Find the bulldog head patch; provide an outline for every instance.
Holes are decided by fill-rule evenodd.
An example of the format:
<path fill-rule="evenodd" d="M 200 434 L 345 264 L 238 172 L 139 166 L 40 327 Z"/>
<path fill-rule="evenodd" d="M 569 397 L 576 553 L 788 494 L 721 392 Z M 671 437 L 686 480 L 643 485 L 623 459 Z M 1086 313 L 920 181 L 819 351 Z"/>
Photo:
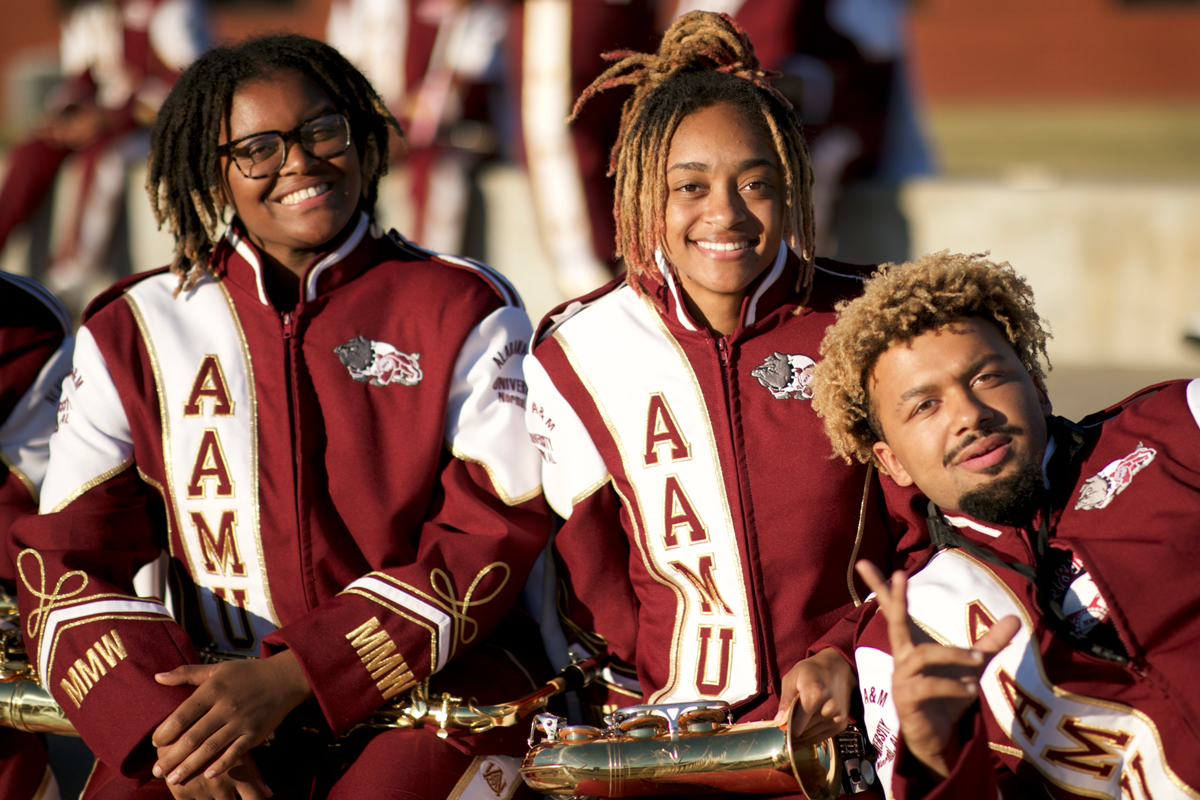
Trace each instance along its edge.
<path fill-rule="evenodd" d="M 1131 483 L 1134 476 L 1152 461 L 1156 455 L 1156 450 L 1139 442 L 1137 447 L 1127 455 L 1110 463 L 1095 475 L 1085 480 L 1081 487 L 1074 509 L 1079 510 L 1104 509 Z"/>
<path fill-rule="evenodd" d="M 355 381 L 366 382 L 374 386 L 384 386 L 395 383 L 407 386 L 414 386 L 424 377 L 419 364 L 420 353 L 407 354 L 384 342 L 374 341 L 360 335 L 350 339 L 347 343 L 335 347 L 334 352 Z"/>
<path fill-rule="evenodd" d="M 751 375 L 763 386 L 767 388 L 776 399 L 800 399 L 809 400 L 813 397 L 812 374 L 815 362 L 807 356 L 796 354 L 788 355 L 776 352 L 766 358 L 763 363 L 751 370 Z"/>

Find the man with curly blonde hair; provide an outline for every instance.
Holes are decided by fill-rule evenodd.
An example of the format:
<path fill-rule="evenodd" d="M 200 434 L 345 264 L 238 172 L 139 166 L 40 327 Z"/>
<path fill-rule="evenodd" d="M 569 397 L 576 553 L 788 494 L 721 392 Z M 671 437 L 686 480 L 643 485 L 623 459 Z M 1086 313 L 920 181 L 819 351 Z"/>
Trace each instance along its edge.
<path fill-rule="evenodd" d="M 877 596 L 859 613 L 853 650 L 835 644 L 857 668 L 866 726 L 879 754 L 877 767 L 891 797 L 990 797 L 1050 790 L 1056 796 L 1194 798 L 1200 785 L 1200 689 L 1192 678 L 1200 644 L 1200 589 L 1193 577 L 1200 561 L 1195 535 L 1200 528 L 1200 380 L 1171 382 L 1151 387 L 1077 424 L 1052 415 L 1041 368 L 1047 337 L 1028 285 L 1009 265 L 943 252 L 879 270 L 859 298 L 843 304 L 822 345 L 813 401 L 838 456 L 879 466 L 890 508 L 902 516 L 928 499 L 929 554 L 907 575 L 897 571 L 889 586 L 875 567 L 859 568 Z"/>

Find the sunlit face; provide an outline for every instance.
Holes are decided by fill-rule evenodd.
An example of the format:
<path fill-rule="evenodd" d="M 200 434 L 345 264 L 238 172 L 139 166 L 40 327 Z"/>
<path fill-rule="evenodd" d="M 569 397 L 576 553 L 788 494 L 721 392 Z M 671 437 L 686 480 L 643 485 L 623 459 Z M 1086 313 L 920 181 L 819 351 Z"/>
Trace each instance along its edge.
<path fill-rule="evenodd" d="M 872 447 L 879 461 L 902 487 L 915 483 L 924 494 L 947 511 L 960 511 L 963 496 L 1013 476 L 1028 464 L 1040 465 L 1047 440 L 1046 416 L 1051 412 L 1050 403 L 999 329 L 992 322 L 970 317 L 890 347 L 878 358 L 867 387 L 871 403 L 885 440 Z"/>
<path fill-rule="evenodd" d="M 291 142 L 285 163 L 276 175 L 257 179 L 245 178 L 229 156 L 220 156 L 228 197 L 254 245 L 299 275 L 314 255 L 337 237 L 354 217 L 362 192 L 363 180 L 359 155 L 353 143 L 343 154 L 322 160 L 309 155 L 298 142 Z M 222 131 L 221 143 L 272 130 L 289 131 L 306 121 L 344 110 L 336 108 L 326 94 L 298 72 L 288 70 L 242 85 L 233 96 L 228 131 Z"/>
<path fill-rule="evenodd" d="M 769 140 L 734 106 L 724 103 L 698 110 L 681 121 L 672 139 L 667 161 L 664 254 L 675 267 L 683 290 L 699 305 L 703 306 L 707 297 L 734 295 L 740 300 L 748 286 L 772 264 L 778 252 L 783 234 L 784 187 L 779 164 Z"/>

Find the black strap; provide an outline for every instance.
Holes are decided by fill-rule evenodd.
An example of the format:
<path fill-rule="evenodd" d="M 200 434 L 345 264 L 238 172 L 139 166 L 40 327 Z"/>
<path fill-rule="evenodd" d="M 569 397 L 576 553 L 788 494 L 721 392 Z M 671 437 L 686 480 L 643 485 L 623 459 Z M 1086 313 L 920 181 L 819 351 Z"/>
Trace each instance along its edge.
<path fill-rule="evenodd" d="M 931 542 L 939 551 L 952 547 L 960 549 L 978 559 L 1018 573 L 1033 584 L 1040 609 L 1050 628 L 1078 649 L 1104 659 L 1124 663 L 1129 660 L 1127 655 L 1096 643 L 1075 631 L 1067 619 L 1058 600 L 1054 598 L 1053 586 L 1057 564 L 1067 553 L 1056 559 L 1049 548 L 1053 507 L 1051 494 L 1046 493 L 1036 529 L 1030 525 L 1024 529 L 1033 550 L 1034 565 L 1006 561 L 993 551 L 970 541 L 944 519 L 940 509 L 930 500 L 927 512 L 927 526 Z M 1084 433 L 1081 428 L 1059 417 L 1050 417 L 1050 432 L 1056 443 L 1056 450 L 1047 469 L 1051 476 L 1051 486 L 1061 486 L 1064 482 L 1055 478 L 1068 476 L 1073 470 L 1084 445 Z M 1074 485 L 1072 480 L 1065 485 Z"/>

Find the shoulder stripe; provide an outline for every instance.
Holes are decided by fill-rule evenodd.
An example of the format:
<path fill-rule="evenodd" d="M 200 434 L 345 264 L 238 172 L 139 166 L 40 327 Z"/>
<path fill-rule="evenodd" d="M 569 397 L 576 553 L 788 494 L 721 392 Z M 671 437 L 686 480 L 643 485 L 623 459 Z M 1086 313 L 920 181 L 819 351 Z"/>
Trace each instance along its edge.
<path fill-rule="evenodd" d="M 69 335 L 73 332 L 74 327 L 70 316 L 65 307 L 58 298 L 38 282 L 30 278 L 3 271 L 0 271 L 0 280 L 4 280 L 24 290 L 38 299 L 54 314 L 62 327 L 64 334 Z"/>

